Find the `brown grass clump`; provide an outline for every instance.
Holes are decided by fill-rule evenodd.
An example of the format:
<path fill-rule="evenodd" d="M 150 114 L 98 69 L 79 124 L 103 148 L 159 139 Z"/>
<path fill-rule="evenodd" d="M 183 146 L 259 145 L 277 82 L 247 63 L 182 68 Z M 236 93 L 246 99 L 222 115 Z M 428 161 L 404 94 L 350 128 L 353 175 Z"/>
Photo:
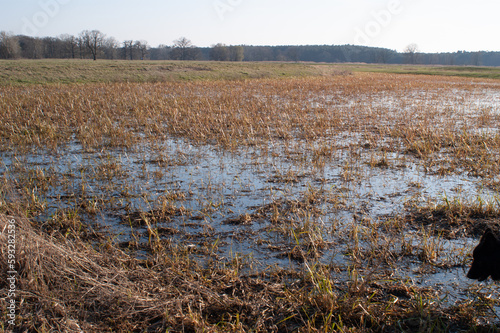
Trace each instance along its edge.
<path fill-rule="evenodd" d="M 431 204 L 413 209 L 404 219 L 411 225 L 419 228 L 423 226 L 431 230 L 433 234 L 443 235 L 447 238 L 468 237 L 474 236 L 479 238 L 484 232 L 488 228 L 498 229 L 500 225 L 500 203 L 496 197 L 495 200 L 485 200 L 480 197 L 473 199 L 468 199 L 456 198 L 452 199 L 444 198 L 442 203 L 436 204 Z"/>
<path fill-rule="evenodd" d="M 26 218 L 0 215 L 0 229 L 4 231 L 8 220 L 16 220 L 17 269 L 19 276 L 17 287 L 19 312 L 15 322 L 19 330 L 32 329 L 67 331 L 101 331 L 111 329 L 115 331 L 141 331 L 145 329 L 161 332 L 170 329 L 177 331 L 192 331 L 210 327 L 217 331 L 215 324 L 224 319 L 231 321 L 234 312 L 243 307 L 253 311 L 246 296 L 236 299 L 218 289 L 223 285 L 231 290 L 233 282 L 242 284 L 219 272 L 207 276 L 202 270 L 194 271 L 194 266 L 170 261 L 166 258 L 156 258 L 154 262 L 135 260 L 112 246 L 97 251 L 91 246 L 78 241 L 62 241 L 38 232 Z M 7 255 L 6 247 L 2 245 L 2 289 L 5 288 Z M 274 292 L 266 289 L 266 285 L 254 286 L 250 283 L 237 292 L 254 288 L 256 298 L 263 289 L 270 296 Z M 2 244 L 6 244 L 6 232 L 1 235 Z M 266 297 L 262 295 L 253 302 L 263 302 Z M 284 291 L 279 288 L 274 291 L 284 296 Z"/>
<path fill-rule="evenodd" d="M 324 165 L 337 149 L 369 149 L 378 154 L 397 151 L 416 158 L 431 172 L 440 174 L 468 172 L 472 176 L 492 177 L 500 171 L 497 157 L 500 147 L 500 135 L 495 131 L 500 120 L 500 116 L 489 106 L 465 105 L 462 112 L 456 110 L 465 100 L 469 103 L 479 88 L 468 79 L 367 73 L 357 73 L 353 75 L 344 75 L 277 79 L 273 78 L 227 81 L 222 80 L 181 82 L 84 84 L 31 86 L 1 86 L 0 145 L 6 150 L 40 147 L 51 149 L 70 143 L 80 144 L 87 150 L 109 148 L 133 148 L 144 142 L 159 142 L 167 138 L 180 137 L 198 144 L 210 144 L 231 150 L 258 145 L 266 150 L 277 143 L 282 144 L 288 158 L 310 161 L 319 166 Z M 389 160 L 372 160 L 374 166 L 391 167 Z M 480 88 L 496 90 L 495 84 L 485 80 Z M 287 175 L 278 175 L 280 180 L 288 180 Z M 107 166 L 106 172 L 120 172 Z"/>
<path fill-rule="evenodd" d="M 149 292 L 142 290 L 140 281 L 151 274 L 126 255 L 117 251 L 105 254 L 97 252 L 89 245 L 79 242 L 62 241 L 38 232 L 26 218 L 0 215 L 0 229 L 4 230 L 8 220 L 14 219 L 16 223 L 16 246 L 17 268 L 19 276 L 17 288 L 19 295 L 19 312 L 17 321 L 23 329 L 38 328 L 44 329 L 56 328 L 61 331 L 68 330 L 96 330 L 101 324 L 118 329 L 130 319 L 140 317 L 143 310 L 152 306 L 154 301 Z M 2 272 L 6 272 L 7 253 L 2 246 Z M 132 310 L 125 312 L 119 308 L 120 302 L 126 302 Z M 2 233 L 2 244 L 6 244 L 6 234 Z M 5 281 L 4 275 L 1 282 Z M 80 319 L 89 318 L 85 321 Z"/>
<path fill-rule="evenodd" d="M 398 282 L 387 284 L 382 280 L 364 279 L 356 273 L 345 287 L 335 285 L 327 267 L 309 267 L 303 272 L 288 273 L 284 271 L 245 276 L 230 269 L 202 269 L 185 258 L 175 260 L 160 254 L 147 260 L 134 259 L 118 249 L 109 245 L 97 249 L 78 240 L 57 239 L 40 232 L 25 217 L 0 215 L 0 229 L 5 232 L 8 221 L 14 219 L 16 226 L 16 254 L 18 278 L 16 282 L 16 331 L 40 331 L 95 332 L 110 331 L 195 332 L 207 331 L 216 332 L 239 331 L 270 332 L 294 331 L 305 332 L 340 331 L 396 331 L 402 328 L 411 330 L 438 325 L 442 330 L 465 323 L 457 314 L 466 310 L 456 309 L 444 314 L 432 301 L 432 290 L 426 291 Z M 1 278 L 0 285 L 3 295 L 7 294 L 7 264 L 6 232 L 0 235 L 1 245 Z M 2 298 L 1 303 L 5 310 L 7 298 Z M 5 323 L 7 312 L 2 313 Z M 5 324 L 5 329 L 13 329 Z"/>

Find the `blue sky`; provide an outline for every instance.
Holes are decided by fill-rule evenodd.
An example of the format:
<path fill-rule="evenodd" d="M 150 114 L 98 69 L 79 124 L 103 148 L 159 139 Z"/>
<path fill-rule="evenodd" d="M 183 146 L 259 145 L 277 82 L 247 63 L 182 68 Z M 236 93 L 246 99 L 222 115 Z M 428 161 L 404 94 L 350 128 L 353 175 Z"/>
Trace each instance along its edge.
<path fill-rule="evenodd" d="M 83 30 L 97 29 L 120 42 L 128 39 L 148 41 L 151 46 L 162 44 L 171 45 L 176 38 L 186 37 L 198 46 L 210 46 L 216 43 L 258 45 L 350 44 L 385 47 L 401 51 L 410 43 L 416 43 L 422 52 L 453 52 L 459 50 L 478 51 L 500 51 L 500 39 L 496 36 L 500 29 L 500 0 L 455 1 L 449 0 L 298 0 L 279 1 L 275 0 L 134 0 L 0 0 L 0 30 L 37 36 L 57 36 L 63 34 L 77 35 Z"/>

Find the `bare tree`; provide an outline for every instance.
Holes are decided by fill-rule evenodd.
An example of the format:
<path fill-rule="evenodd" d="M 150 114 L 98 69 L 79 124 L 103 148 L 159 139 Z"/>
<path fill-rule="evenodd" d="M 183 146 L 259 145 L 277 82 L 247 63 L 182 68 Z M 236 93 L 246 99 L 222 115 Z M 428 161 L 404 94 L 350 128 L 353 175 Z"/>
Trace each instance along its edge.
<path fill-rule="evenodd" d="M 174 47 L 180 48 L 183 49 L 189 48 L 193 46 L 191 41 L 185 37 L 182 37 L 174 41 Z"/>
<path fill-rule="evenodd" d="M 418 45 L 414 43 L 412 43 L 407 46 L 404 51 L 405 55 L 406 62 L 412 64 L 416 64 L 418 59 L 417 60 L 419 50 L 418 49 Z"/>
<path fill-rule="evenodd" d="M 127 59 L 127 52 L 130 60 L 133 60 L 133 41 L 131 40 L 127 40 L 123 42 L 123 58 L 126 59 Z"/>
<path fill-rule="evenodd" d="M 93 31 L 86 30 L 81 32 L 80 37 L 81 37 L 86 48 L 89 50 L 92 55 L 94 62 L 97 58 L 97 55 L 100 50 L 102 47 L 104 42 L 105 36 L 104 34 L 97 30 L 91 30 Z"/>
<path fill-rule="evenodd" d="M 171 47 L 166 45 L 161 44 L 156 48 L 151 48 L 150 51 L 150 58 L 153 60 L 165 60 L 169 59 L 169 54 L 171 50 Z"/>
<path fill-rule="evenodd" d="M 78 56 L 76 57 L 82 58 L 82 49 L 81 51 L 82 42 L 80 36 L 75 36 L 76 49 Z"/>
<path fill-rule="evenodd" d="M 212 46 L 212 48 L 210 51 L 210 57 L 212 60 L 219 61 L 225 61 L 229 60 L 229 51 L 227 46 L 221 43 Z"/>
<path fill-rule="evenodd" d="M 27 36 L 18 36 L 19 42 L 21 49 L 21 55 L 23 58 L 34 59 L 41 59 L 43 56 L 43 44 L 41 39 Z"/>
<path fill-rule="evenodd" d="M 141 61 L 142 60 L 144 60 L 150 48 L 147 42 L 148 41 L 142 40 L 140 41 L 136 41 L 134 45 L 134 48 L 139 52 Z"/>
<path fill-rule="evenodd" d="M 76 52 L 78 44 L 77 38 L 75 36 L 67 34 L 63 34 L 59 36 L 59 38 L 63 45 L 63 52 L 65 55 L 65 57 L 73 58 L 73 60 L 76 56 Z"/>
<path fill-rule="evenodd" d="M 188 39 L 184 37 L 182 37 L 174 41 L 173 49 L 171 53 L 171 57 L 174 59 L 179 60 L 189 60 L 193 59 L 193 47 L 192 42 Z"/>
<path fill-rule="evenodd" d="M 58 56 L 57 43 L 57 39 L 53 37 L 44 37 L 43 39 L 42 37 L 43 51 L 43 58 L 57 58 Z"/>
<path fill-rule="evenodd" d="M 105 38 L 102 45 L 104 56 L 105 54 L 106 59 L 116 59 L 117 57 L 117 51 L 119 44 L 117 40 L 113 37 L 108 37 L 110 38 Z"/>
<path fill-rule="evenodd" d="M 12 34 L 1 30 L 0 35 L 0 58 L 19 58 L 21 55 L 21 49 L 19 43 L 18 38 Z"/>
<path fill-rule="evenodd" d="M 244 57 L 244 48 L 241 46 L 229 46 L 228 50 L 229 52 L 229 60 L 232 61 L 243 61 Z"/>

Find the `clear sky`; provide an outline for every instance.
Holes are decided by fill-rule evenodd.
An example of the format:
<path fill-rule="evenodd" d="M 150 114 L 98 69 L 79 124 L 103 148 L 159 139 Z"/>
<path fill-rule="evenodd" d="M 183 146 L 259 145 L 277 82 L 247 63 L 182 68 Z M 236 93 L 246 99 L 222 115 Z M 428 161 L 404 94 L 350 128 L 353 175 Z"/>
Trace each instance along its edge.
<path fill-rule="evenodd" d="M 500 0 L 490 0 L 307 0 L 138 0 L 0 0 L 0 31 L 37 36 L 58 36 L 62 34 L 78 35 L 82 30 L 98 30 L 121 42 L 125 40 L 146 40 L 152 47 L 161 44 L 171 45 L 176 38 L 187 37 L 195 46 L 210 46 L 217 43 L 232 45 L 261 45 L 350 44 L 385 47 L 402 52 L 408 44 L 415 43 L 421 52 L 453 52 L 458 50 L 477 51 L 500 51 L 500 38 L 496 35 L 500 30 Z"/>

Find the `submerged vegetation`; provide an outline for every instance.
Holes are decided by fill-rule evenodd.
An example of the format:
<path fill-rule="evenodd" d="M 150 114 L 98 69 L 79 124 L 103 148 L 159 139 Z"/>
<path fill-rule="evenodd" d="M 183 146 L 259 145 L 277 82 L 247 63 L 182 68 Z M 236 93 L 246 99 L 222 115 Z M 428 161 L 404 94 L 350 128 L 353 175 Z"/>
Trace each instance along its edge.
<path fill-rule="evenodd" d="M 430 331 L 493 330 L 498 328 L 498 287 L 466 280 L 465 273 L 471 261 L 471 250 L 484 229 L 499 224 L 500 84 L 488 79 L 401 74 L 374 72 L 352 66 L 299 64 L 151 63 L 51 61 L 32 62 L 0 62 L 0 131 L 1 169 L 0 209 L 2 292 L 7 291 L 7 224 L 14 219 L 17 227 L 18 310 L 15 330 L 203 332 L 251 331 L 260 332 Z M 3 295 L 2 306 L 4 310 L 9 299 Z"/>

